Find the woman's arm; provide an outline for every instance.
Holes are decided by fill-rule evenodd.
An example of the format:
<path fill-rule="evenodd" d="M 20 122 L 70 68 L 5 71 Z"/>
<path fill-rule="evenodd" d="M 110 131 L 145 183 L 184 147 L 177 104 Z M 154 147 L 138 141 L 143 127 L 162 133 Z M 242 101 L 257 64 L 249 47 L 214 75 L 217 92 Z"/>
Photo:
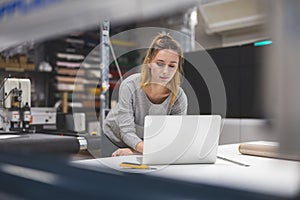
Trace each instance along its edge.
<path fill-rule="evenodd" d="M 120 129 L 120 135 L 123 142 L 133 149 L 136 150 L 137 144 L 141 142 L 142 141 L 136 134 L 133 106 L 133 100 L 134 96 L 136 93 L 138 88 L 134 88 L 127 84 L 127 82 L 123 82 L 120 87 L 119 92 L 119 110 L 117 118 L 119 127 Z"/>

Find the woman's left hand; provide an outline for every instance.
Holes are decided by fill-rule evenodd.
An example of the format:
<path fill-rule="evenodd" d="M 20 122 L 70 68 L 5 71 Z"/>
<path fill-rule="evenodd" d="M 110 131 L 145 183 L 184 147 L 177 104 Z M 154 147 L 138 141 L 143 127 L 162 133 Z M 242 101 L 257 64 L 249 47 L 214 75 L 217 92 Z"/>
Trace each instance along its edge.
<path fill-rule="evenodd" d="M 114 152 L 112 153 L 112 157 L 121 156 L 131 155 L 136 154 L 140 154 L 140 153 L 130 148 L 120 148 L 118 149 Z"/>

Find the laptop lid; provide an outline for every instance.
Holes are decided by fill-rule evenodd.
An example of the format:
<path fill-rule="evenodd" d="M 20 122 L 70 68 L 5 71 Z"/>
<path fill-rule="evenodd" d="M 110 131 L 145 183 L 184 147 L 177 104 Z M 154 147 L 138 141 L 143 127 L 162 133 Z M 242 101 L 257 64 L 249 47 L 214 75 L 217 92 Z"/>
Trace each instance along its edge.
<path fill-rule="evenodd" d="M 144 146 L 142 164 L 177 164 L 200 163 L 213 163 L 216 161 L 217 151 L 219 140 L 221 121 L 221 116 L 217 115 L 163 115 L 155 116 L 146 116 L 144 126 Z"/>

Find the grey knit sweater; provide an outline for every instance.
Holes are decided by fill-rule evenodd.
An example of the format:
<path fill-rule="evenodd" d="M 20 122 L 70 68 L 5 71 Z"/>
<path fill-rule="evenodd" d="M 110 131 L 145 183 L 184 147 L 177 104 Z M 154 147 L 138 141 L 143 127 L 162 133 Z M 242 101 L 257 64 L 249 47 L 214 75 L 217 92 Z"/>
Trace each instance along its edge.
<path fill-rule="evenodd" d="M 187 97 L 181 87 L 178 91 L 177 97 L 172 108 L 170 105 L 171 95 L 167 98 L 160 104 L 155 104 L 150 101 L 143 90 L 139 85 L 140 78 L 140 74 L 134 74 L 127 78 L 121 83 L 119 91 L 119 100 L 115 107 L 110 111 L 103 124 L 103 131 L 105 135 L 109 137 L 111 141 L 120 147 L 130 147 L 134 149 L 139 142 L 142 141 L 144 130 L 144 119 L 146 115 L 185 115 L 187 112 Z"/>

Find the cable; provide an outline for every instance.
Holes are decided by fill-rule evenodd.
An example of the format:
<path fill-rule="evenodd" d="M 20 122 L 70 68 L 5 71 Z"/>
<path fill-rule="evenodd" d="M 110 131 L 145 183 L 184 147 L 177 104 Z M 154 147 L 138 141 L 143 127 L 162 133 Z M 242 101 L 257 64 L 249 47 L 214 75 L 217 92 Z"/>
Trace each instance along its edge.
<path fill-rule="evenodd" d="M 4 79 L 1 84 L 0 88 L 1 90 L 7 80 L 7 78 L 4 78 Z"/>
<path fill-rule="evenodd" d="M 122 76 L 120 68 L 117 60 L 114 52 L 113 47 L 110 40 L 109 39 L 109 44 L 112 55 L 117 68 L 119 76 L 120 76 L 121 82 L 123 81 L 123 76 Z"/>
<path fill-rule="evenodd" d="M 10 95 L 13 91 L 15 89 L 12 89 L 7 95 L 5 98 L 1 99 L 0 98 L 0 102 L 4 102 Z"/>
<path fill-rule="evenodd" d="M 0 90 L 1 90 L 5 83 L 8 79 L 9 78 L 11 77 L 10 73 L 8 78 L 4 78 L 4 79 L 1 84 L 0 86 Z M 6 96 L 4 99 L 4 96 L 2 100 L 0 100 L 0 102 L 4 102 L 7 98 Z M 10 90 L 10 92 L 9 95 L 11 92 Z M 4 89 L 3 92 L 4 93 Z M 3 94 L 3 95 L 4 95 L 5 94 Z"/>
<path fill-rule="evenodd" d="M 6 116 L 2 115 L 2 113 L 0 113 L 0 116 L 4 121 Z"/>

